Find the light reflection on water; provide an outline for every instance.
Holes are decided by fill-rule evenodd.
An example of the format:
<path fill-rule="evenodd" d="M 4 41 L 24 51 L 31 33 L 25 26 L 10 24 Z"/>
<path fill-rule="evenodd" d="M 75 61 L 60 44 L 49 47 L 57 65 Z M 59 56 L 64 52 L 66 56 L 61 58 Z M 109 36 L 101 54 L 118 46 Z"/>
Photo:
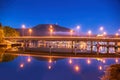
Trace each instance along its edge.
<path fill-rule="evenodd" d="M 19 56 L 8 54 L 4 54 L 2 51 L 0 54 L 0 61 L 1 59 L 0 68 L 0 80 L 34 80 L 100 80 L 100 78 L 103 74 L 104 76 L 104 70 L 105 72 L 106 68 L 113 64 L 118 64 L 120 63 L 120 59 L 118 58 L 84 58 L 55 58 L 49 57 L 51 58 L 39 57 L 33 57 L 28 55 L 28 56 L 19 55 Z"/>

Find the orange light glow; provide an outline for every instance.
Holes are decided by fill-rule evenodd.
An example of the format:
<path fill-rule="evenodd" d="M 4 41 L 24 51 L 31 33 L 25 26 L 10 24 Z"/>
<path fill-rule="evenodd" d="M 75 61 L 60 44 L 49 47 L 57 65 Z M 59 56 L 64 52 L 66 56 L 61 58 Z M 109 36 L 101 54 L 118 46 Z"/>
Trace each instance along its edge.
<path fill-rule="evenodd" d="M 79 71 L 80 69 L 78 65 L 75 66 L 75 71 Z"/>
<path fill-rule="evenodd" d="M 50 24 L 50 28 L 53 28 L 52 24 L 51 26 Z"/>
<path fill-rule="evenodd" d="M 30 27 L 29 32 L 32 32 L 32 29 Z"/>
<path fill-rule="evenodd" d="M 73 30 L 70 30 L 71 33 L 73 33 Z"/>
<path fill-rule="evenodd" d="M 53 29 L 50 29 L 50 32 L 53 32 Z"/>
<path fill-rule="evenodd" d="M 52 63 L 52 59 L 49 59 L 49 63 Z"/>

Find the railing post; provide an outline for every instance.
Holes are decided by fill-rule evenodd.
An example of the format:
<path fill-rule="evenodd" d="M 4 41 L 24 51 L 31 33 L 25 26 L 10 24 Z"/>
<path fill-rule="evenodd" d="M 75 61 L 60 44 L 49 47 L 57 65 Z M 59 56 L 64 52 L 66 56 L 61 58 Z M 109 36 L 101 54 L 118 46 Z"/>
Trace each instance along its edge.
<path fill-rule="evenodd" d="M 114 46 L 115 50 L 115 53 L 117 53 L 118 47 L 117 42 L 115 42 L 115 48 Z"/>
<path fill-rule="evenodd" d="M 93 44 L 92 40 L 90 45 L 91 49 L 91 54 L 93 51 Z"/>

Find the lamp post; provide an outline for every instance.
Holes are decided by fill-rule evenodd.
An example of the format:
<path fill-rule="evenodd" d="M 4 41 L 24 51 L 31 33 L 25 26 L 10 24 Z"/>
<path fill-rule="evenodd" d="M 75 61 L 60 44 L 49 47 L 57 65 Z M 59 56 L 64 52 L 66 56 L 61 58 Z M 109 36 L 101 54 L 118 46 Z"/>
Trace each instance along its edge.
<path fill-rule="evenodd" d="M 24 36 L 24 32 L 25 28 L 26 28 L 24 24 L 22 26 L 22 36 Z"/>

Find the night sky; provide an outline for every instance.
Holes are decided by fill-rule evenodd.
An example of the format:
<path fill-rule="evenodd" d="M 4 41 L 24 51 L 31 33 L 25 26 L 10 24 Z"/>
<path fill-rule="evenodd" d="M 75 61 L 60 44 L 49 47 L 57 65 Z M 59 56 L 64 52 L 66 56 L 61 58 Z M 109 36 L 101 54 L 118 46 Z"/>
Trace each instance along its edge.
<path fill-rule="evenodd" d="M 12 27 L 15 28 L 20 28 L 22 24 L 24 24 L 28 27 L 32 27 L 37 25 L 40 24 L 59 24 L 59 25 L 71 28 L 75 28 L 78 25 L 82 26 L 81 27 L 81 31 L 85 32 L 90 29 L 95 33 L 98 32 L 98 28 L 101 26 L 104 26 L 106 31 L 109 33 L 116 33 L 120 27 L 120 0 L 0 0 L 0 21 L 3 25 L 7 25 Z"/>

